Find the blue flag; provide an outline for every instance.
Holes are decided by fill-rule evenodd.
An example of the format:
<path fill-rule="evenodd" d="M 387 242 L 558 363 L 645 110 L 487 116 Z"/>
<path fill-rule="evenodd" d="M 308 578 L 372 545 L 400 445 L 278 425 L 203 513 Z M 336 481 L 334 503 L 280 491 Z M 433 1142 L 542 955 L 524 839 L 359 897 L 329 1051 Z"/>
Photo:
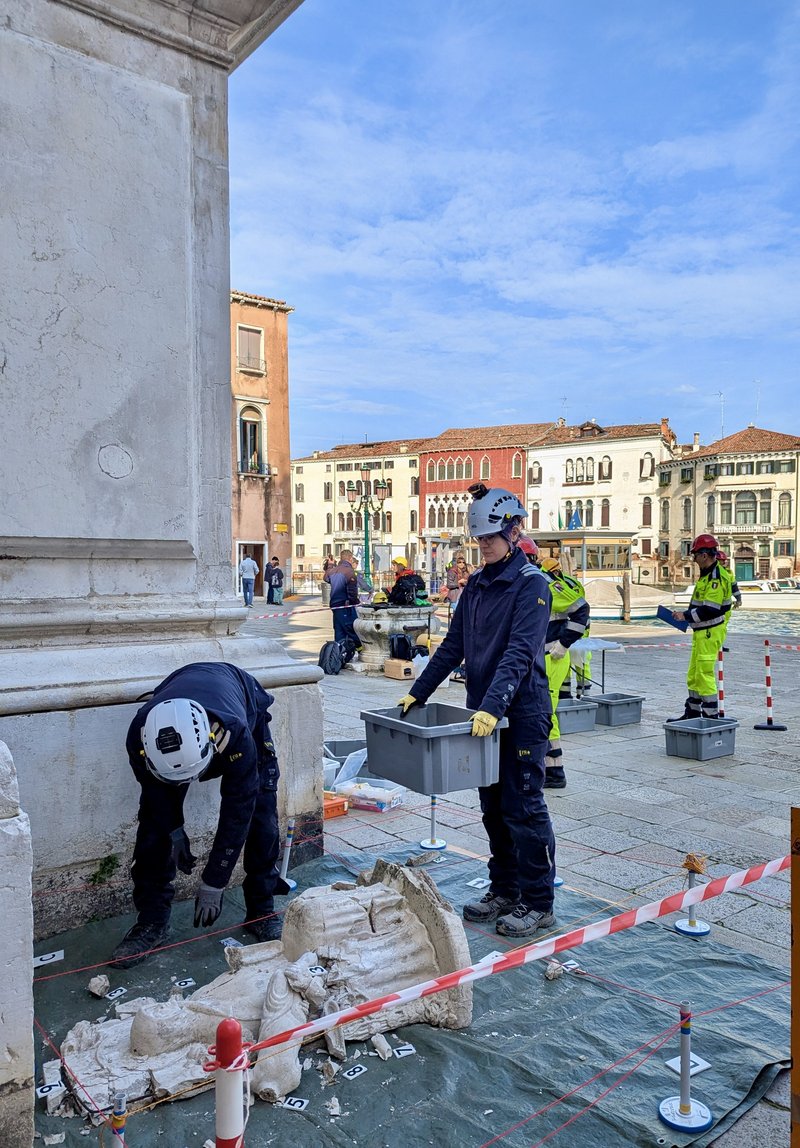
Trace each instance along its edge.
<path fill-rule="evenodd" d="M 568 523 L 567 530 L 581 529 L 582 525 L 581 517 L 579 512 L 575 509 Z"/>

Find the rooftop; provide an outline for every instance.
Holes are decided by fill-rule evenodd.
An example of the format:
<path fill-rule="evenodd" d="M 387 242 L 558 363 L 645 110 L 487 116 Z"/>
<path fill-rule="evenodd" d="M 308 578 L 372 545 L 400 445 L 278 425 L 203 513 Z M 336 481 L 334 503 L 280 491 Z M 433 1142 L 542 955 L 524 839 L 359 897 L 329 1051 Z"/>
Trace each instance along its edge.
<path fill-rule="evenodd" d="M 231 289 L 230 294 L 230 299 L 231 303 L 240 303 L 289 313 L 293 312 L 294 308 L 290 306 L 284 301 L 258 295 L 243 292 Z"/>

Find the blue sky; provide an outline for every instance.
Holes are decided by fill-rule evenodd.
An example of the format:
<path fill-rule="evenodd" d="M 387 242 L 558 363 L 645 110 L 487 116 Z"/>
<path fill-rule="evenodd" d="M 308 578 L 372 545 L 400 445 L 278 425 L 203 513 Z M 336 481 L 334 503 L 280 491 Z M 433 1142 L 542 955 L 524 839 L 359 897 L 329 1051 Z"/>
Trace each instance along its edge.
<path fill-rule="evenodd" d="M 649 422 L 666 414 L 683 442 L 698 430 L 705 444 L 748 423 L 800 434 L 798 177 L 800 173 L 800 4 L 795 0 L 501 0 L 307 0 L 231 77 L 230 93 L 232 286 L 285 300 L 297 310 L 290 318 L 292 452 L 297 456 L 341 442 L 432 435 L 449 426 L 595 418 L 601 423 Z"/>

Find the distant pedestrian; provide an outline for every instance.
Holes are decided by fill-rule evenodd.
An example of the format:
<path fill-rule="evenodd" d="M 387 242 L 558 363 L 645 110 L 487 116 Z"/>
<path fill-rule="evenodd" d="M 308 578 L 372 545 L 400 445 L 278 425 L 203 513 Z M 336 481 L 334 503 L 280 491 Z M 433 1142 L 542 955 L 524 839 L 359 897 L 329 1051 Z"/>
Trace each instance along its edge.
<path fill-rule="evenodd" d="M 473 570 L 467 563 L 463 552 L 457 552 L 453 563 L 446 570 L 446 600 L 455 608 Z"/>
<path fill-rule="evenodd" d="M 394 606 L 416 606 L 418 596 L 426 596 L 425 583 L 421 576 L 409 567 L 405 559 L 401 557 L 395 557 L 391 563 L 395 578 L 395 582 L 388 594 L 388 604 Z"/>
<path fill-rule="evenodd" d="M 284 573 L 279 564 L 279 557 L 273 556 L 270 562 L 270 566 L 266 572 L 266 576 L 268 585 L 267 590 L 267 604 L 281 604 L 283 599 Z"/>
<path fill-rule="evenodd" d="M 329 563 L 322 579 L 331 585 L 330 604 L 333 619 L 334 637 L 336 641 L 351 641 L 353 649 L 360 649 L 361 644 L 354 631 L 353 624 L 356 618 L 355 606 L 359 604 L 358 585 L 354 565 L 355 561 L 352 551 L 346 549 L 341 551 L 339 561 L 335 566 Z"/>
<path fill-rule="evenodd" d="M 247 608 L 252 608 L 253 604 L 254 589 L 255 579 L 259 572 L 259 567 L 252 557 L 246 555 L 240 562 L 238 570 L 241 580 L 244 603 Z"/>

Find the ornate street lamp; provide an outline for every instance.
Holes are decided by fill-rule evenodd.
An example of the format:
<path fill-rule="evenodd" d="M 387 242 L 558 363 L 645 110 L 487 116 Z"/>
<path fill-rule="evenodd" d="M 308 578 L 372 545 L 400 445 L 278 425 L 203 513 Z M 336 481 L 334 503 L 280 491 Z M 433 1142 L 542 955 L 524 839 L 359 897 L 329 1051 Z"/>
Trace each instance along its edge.
<path fill-rule="evenodd" d="M 371 514 L 380 511 L 388 492 L 388 484 L 382 479 L 377 479 L 372 485 L 372 490 L 378 502 L 374 502 L 369 492 L 369 486 L 371 470 L 368 464 L 365 460 L 360 465 L 360 471 L 363 484 L 363 489 L 361 493 L 357 490 L 356 485 L 352 480 L 348 481 L 346 491 L 348 501 L 357 513 L 362 513 L 364 522 L 364 578 L 371 585 L 371 574 L 369 540 L 369 519 Z"/>

